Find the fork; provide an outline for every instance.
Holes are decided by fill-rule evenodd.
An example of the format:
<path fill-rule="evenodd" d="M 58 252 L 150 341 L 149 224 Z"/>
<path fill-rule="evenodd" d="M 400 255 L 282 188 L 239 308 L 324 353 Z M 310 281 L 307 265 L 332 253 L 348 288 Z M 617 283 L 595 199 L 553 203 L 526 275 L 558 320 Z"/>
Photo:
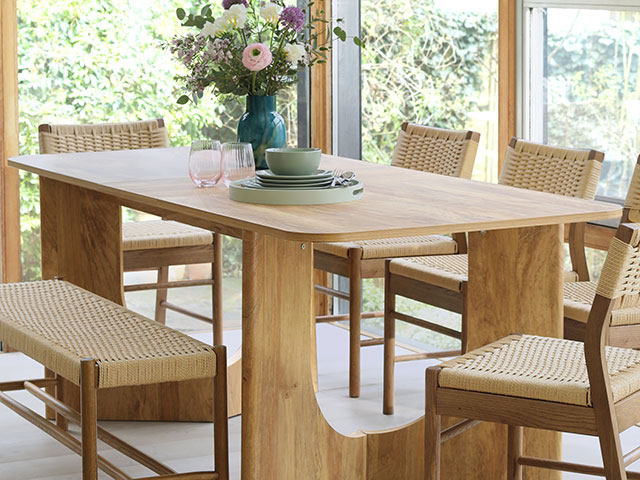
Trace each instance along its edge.
<path fill-rule="evenodd" d="M 341 175 L 342 175 L 343 171 L 338 169 L 334 169 L 332 172 L 333 179 L 331 185 L 331 187 L 334 187 L 336 184 Z"/>

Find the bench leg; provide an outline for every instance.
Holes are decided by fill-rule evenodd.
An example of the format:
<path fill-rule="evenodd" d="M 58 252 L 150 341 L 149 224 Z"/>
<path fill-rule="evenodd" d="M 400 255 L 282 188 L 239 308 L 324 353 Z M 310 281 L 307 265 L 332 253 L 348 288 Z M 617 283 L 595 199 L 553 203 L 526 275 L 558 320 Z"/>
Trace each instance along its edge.
<path fill-rule="evenodd" d="M 52 408 L 46 407 L 45 412 L 45 418 L 49 420 L 56 420 L 56 415 Z M 45 388 L 46 393 L 59 399 L 62 399 L 57 395 L 55 386 L 50 386 Z M 44 378 L 55 378 L 56 374 L 51 369 L 44 368 Z"/>
<path fill-rule="evenodd" d="M 82 480 L 98 480 L 97 444 L 97 384 L 96 365 L 94 359 L 83 359 L 81 362 L 81 429 L 82 451 Z"/>
<path fill-rule="evenodd" d="M 58 383 L 55 389 L 55 398 L 63 403 L 65 401 L 64 386 L 64 380 L 61 376 L 56 374 L 55 376 L 58 381 Z M 56 412 L 55 417 L 56 423 L 58 427 L 65 431 L 68 431 L 68 420 L 62 415 Z"/>

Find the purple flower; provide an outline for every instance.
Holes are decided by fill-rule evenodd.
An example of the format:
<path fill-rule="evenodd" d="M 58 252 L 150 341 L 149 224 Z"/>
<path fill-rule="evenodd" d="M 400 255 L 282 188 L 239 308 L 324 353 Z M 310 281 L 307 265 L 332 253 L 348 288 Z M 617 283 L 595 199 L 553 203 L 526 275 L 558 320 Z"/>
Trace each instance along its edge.
<path fill-rule="evenodd" d="M 223 8 L 226 10 L 230 9 L 231 6 L 237 4 L 241 4 L 245 6 L 245 7 L 249 7 L 248 6 L 247 0 L 223 0 Z"/>
<path fill-rule="evenodd" d="M 304 25 L 305 21 L 305 15 L 303 10 L 297 7 L 293 6 L 285 7 L 280 16 L 280 20 L 283 25 L 293 30 L 297 31 L 301 30 Z"/>

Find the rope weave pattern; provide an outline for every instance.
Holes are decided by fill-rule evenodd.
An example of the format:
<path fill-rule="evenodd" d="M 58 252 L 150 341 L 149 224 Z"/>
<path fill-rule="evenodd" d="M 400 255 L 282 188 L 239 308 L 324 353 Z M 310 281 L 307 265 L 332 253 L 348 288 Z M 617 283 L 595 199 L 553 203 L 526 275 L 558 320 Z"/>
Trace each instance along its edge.
<path fill-rule="evenodd" d="M 595 159 L 589 159 L 590 151 L 554 147 L 518 140 L 515 147 L 508 147 L 499 183 L 515 187 L 574 197 L 589 199 L 594 199 L 601 169 L 602 162 Z"/>
<path fill-rule="evenodd" d="M 614 237 L 611 242 L 597 289 L 597 293 L 602 296 L 611 299 L 622 297 L 620 308 L 632 307 L 640 304 L 640 252 L 637 245 L 637 241 L 633 241 L 629 244 L 615 237 Z"/>
<path fill-rule="evenodd" d="M 585 406 L 592 406 L 590 388 L 584 354 L 583 343 L 565 340 L 525 335 L 521 336 L 513 335 L 457 358 L 441 364 L 442 370 L 439 376 L 439 382 L 442 387 L 550 401 Z M 606 354 L 614 403 L 621 400 L 640 389 L 640 352 L 630 349 L 606 347 Z"/>
<path fill-rule="evenodd" d="M 598 283 L 590 281 L 584 281 L 582 282 L 573 282 L 564 284 L 564 316 L 571 319 L 585 323 L 587 322 L 595 296 Z"/>
<path fill-rule="evenodd" d="M 632 222 L 640 222 L 640 164 L 636 164 L 626 198 L 624 207 L 629 209 L 629 220 Z"/>
<path fill-rule="evenodd" d="M 213 241 L 213 236 L 211 232 L 206 230 L 172 221 L 154 220 L 150 221 L 130 222 L 123 223 L 123 251 L 192 246 L 211 245 Z"/>
<path fill-rule="evenodd" d="M 467 281 L 468 277 L 468 255 L 464 254 L 459 254 L 455 255 L 440 255 L 424 257 L 414 257 L 401 259 L 392 261 L 389 266 L 391 273 L 407 277 L 422 282 L 430 284 L 454 291 L 461 291 L 463 283 Z"/>
<path fill-rule="evenodd" d="M 470 178 L 478 146 L 478 141 L 468 138 L 470 132 L 464 131 L 449 130 L 423 126 L 409 123 L 404 130 L 400 131 L 391 165 L 401 167 L 444 175 L 466 178 Z"/>
<path fill-rule="evenodd" d="M 97 151 L 107 151 L 155 148 L 165 148 L 169 146 L 169 141 L 166 127 L 159 127 L 157 119 L 139 122 L 85 125 L 52 125 L 52 132 L 39 132 L 40 153 L 46 154 Z"/>
<path fill-rule="evenodd" d="M 424 255 L 443 255 L 456 253 L 458 248 L 457 244 L 452 238 L 439 235 L 428 235 L 422 236 L 369 240 L 364 241 L 333 243 L 319 243 L 314 245 L 314 248 L 319 251 L 346 258 L 350 248 L 360 248 L 362 251 L 362 259 L 379 258 L 387 258 Z"/>
<path fill-rule="evenodd" d="M 395 260 L 390 263 L 390 273 L 401 275 L 422 282 L 427 283 L 454 291 L 460 291 L 462 287 L 462 283 L 468 280 L 468 254 L 458 254 L 456 255 L 439 255 L 423 257 L 412 257 Z M 572 271 L 564 271 L 564 282 L 576 281 L 576 273 Z"/>
<path fill-rule="evenodd" d="M 128 310 L 123 307 L 66 282 L 56 280 L 0 285 L 0 338 L 32 358 L 76 384 L 80 382 L 80 359 L 94 358 L 99 366 L 99 387 L 127 386 L 212 377 L 216 375 L 216 355 L 212 347 Z"/>

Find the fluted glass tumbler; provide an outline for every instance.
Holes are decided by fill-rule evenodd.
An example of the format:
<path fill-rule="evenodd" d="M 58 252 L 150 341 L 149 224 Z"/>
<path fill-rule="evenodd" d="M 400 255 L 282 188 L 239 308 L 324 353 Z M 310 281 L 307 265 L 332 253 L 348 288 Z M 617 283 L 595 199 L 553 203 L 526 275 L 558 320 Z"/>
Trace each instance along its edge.
<path fill-rule="evenodd" d="M 189 159 L 189 174 L 193 182 L 199 187 L 211 187 L 216 185 L 221 177 L 221 145 L 219 141 L 215 140 L 196 140 L 192 142 Z"/>
<path fill-rule="evenodd" d="M 250 143 L 234 142 L 230 142 L 222 145 L 222 177 L 224 184 L 228 187 L 234 180 L 238 180 L 255 176 L 255 165 L 252 145 Z"/>

